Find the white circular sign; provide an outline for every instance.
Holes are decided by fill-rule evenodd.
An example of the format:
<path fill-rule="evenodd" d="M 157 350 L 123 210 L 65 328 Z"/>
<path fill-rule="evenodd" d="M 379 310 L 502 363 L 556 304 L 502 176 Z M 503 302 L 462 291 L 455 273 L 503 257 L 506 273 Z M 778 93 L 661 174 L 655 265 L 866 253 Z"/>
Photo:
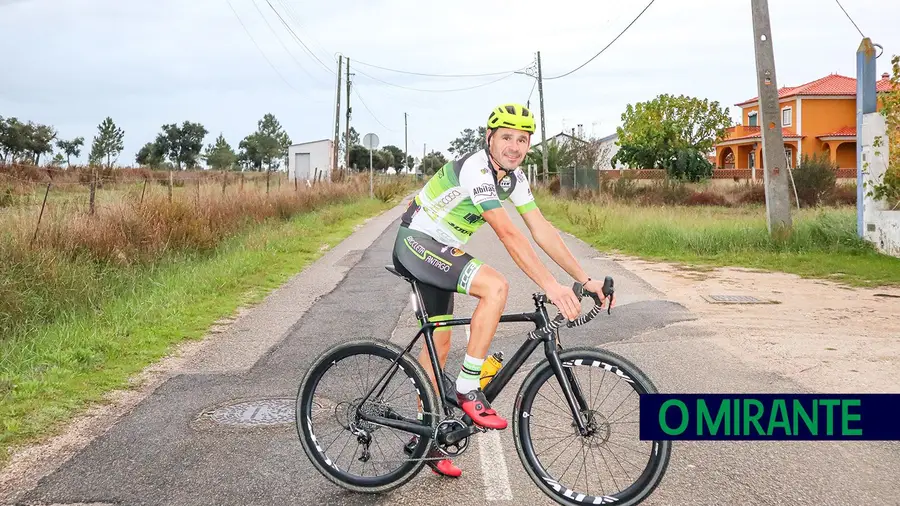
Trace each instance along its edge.
<path fill-rule="evenodd" d="M 363 145 L 368 149 L 376 149 L 379 145 L 379 139 L 377 135 L 373 133 L 369 133 L 364 136 L 363 141 Z"/>

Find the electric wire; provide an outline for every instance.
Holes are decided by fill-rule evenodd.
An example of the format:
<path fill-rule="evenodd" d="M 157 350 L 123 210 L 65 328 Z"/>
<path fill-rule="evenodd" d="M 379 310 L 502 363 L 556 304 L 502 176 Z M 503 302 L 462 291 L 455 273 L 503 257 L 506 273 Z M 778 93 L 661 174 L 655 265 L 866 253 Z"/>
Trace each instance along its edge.
<path fill-rule="evenodd" d="M 277 68 L 267 56 L 250 32 L 232 5 L 230 0 L 226 0 L 226 1 L 237 19 L 250 39 L 263 57 L 268 63 L 276 74 L 285 82 L 285 84 L 298 93 L 301 92 L 291 84 Z"/>
<path fill-rule="evenodd" d="M 624 34 L 650 7 L 656 0 L 651 0 L 637 16 L 609 43 L 596 54 L 584 63 L 570 71 L 560 75 L 552 77 L 544 77 L 543 80 L 553 80 L 568 76 L 573 73 L 582 68 L 599 56 L 604 52 Z"/>
<path fill-rule="evenodd" d="M 298 43 L 322 66 L 329 75 L 335 75 L 334 70 L 330 68 L 312 51 L 309 48 L 284 19 L 278 11 L 272 4 L 270 0 L 264 0 L 267 4 Z"/>
<path fill-rule="evenodd" d="M 426 89 L 416 88 L 395 84 L 370 75 L 357 69 L 354 72 L 373 80 L 391 86 L 414 91 L 439 93 L 463 91 L 474 89 L 490 85 L 508 78 L 516 74 L 514 72 L 509 73 L 497 79 L 484 83 L 463 88 L 447 89 Z"/>
<path fill-rule="evenodd" d="M 392 132 L 396 132 L 398 131 L 387 126 L 382 122 L 378 118 L 372 111 L 368 106 L 358 90 L 358 85 L 352 87 L 352 90 L 373 119 L 384 128 Z"/>
<path fill-rule="evenodd" d="M 838 5 L 847 17 L 863 38 L 865 38 L 866 37 L 852 18 L 849 14 L 844 8 L 841 4 L 839 0 L 835 0 Z"/>
<path fill-rule="evenodd" d="M 521 70 L 526 67 L 521 67 L 517 69 L 497 72 L 466 74 L 441 74 L 427 73 L 396 69 L 385 67 L 369 63 L 363 61 L 355 60 L 355 63 L 361 65 L 376 68 L 382 70 L 398 73 L 413 75 L 430 77 L 451 78 L 480 77 L 484 77 L 514 73 Z"/>
<path fill-rule="evenodd" d="M 257 4 L 256 2 L 252 2 L 257 11 L 263 19 L 266 25 L 278 41 L 279 43 L 301 70 L 311 79 L 316 79 L 300 62 L 293 54 L 280 38 L 275 30 L 266 18 L 264 14 Z"/>

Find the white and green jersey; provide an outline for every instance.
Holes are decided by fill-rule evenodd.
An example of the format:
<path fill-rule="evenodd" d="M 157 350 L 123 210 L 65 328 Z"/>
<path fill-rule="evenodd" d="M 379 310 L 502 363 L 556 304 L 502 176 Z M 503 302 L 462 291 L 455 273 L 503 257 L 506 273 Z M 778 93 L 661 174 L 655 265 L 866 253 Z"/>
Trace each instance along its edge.
<path fill-rule="evenodd" d="M 481 215 L 485 211 L 501 207 L 501 202 L 508 199 L 514 204 L 518 212 L 522 214 L 537 207 L 524 172 L 519 168 L 498 182 L 490 164 L 487 151 L 482 150 L 446 164 L 433 176 L 410 204 L 402 219 L 403 226 L 428 234 L 442 243 L 460 248 L 485 222 Z"/>

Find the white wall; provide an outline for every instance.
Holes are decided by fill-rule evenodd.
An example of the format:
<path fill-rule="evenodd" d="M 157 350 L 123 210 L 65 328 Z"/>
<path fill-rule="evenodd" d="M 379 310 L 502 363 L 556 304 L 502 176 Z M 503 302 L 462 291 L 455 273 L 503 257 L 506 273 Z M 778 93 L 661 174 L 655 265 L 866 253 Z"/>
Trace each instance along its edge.
<path fill-rule="evenodd" d="M 874 245 L 880 252 L 900 258 L 900 211 L 894 210 L 889 210 L 886 203 L 882 201 L 876 201 L 865 195 L 863 205 L 863 237 Z M 876 113 L 863 114 L 862 151 L 864 167 L 869 164 L 863 175 L 865 194 L 868 190 L 870 184 L 877 181 L 881 181 L 887 168 L 889 146 L 886 137 L 885 119 L 882 113 Z M 882 145 L 877 148 L 873 146 L 874 139 L 880 136 L 883 141 Z"/>
<path fill-rule="evenodd" d="M 598 168 L 601 170 L 624 169 L 629 168 L 621 162 L 616 163 L 614 168 L 611 163 L 612 158 L 620 148 L 616 143 L 617 141 L 617 136 L 600 143 L 600 150 L 599 154 L 600 158 L 600 162 Z"/>
<path fill-rule="evenodd" d="M 315 176 L 317 167 L 320 173 L 324 172 L 323 179 L 330 179 L 331 167 L 332 169 L 333 149 L 334 144 L 332 140 L 323 140 L 319 141 L 290 145 L 288 155 L 288 171 L 289 179 L 294 180 L 298 175 L 301 180 L 312 180 Z M 304 153 L 309 154 L 310 165 L 308 174 L 301 168 L 301 172 L 297 175 L 297 154 Z"/>

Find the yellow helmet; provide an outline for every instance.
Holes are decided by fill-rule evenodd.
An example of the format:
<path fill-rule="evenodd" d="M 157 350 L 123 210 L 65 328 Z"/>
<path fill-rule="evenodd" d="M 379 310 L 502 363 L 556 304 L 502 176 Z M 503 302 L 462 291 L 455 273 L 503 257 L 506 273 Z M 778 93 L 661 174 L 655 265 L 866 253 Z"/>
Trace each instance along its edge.
<path fill-rule="evenodd" d="M 534 116 L 530 110 L 520 104 L 504 104 L 493 109 L 489 117 L 487 124 L 487 129 L 493 129 L 503 127 L 526 131 L 530 133 L 535 133 L 535 121 Z"/>

